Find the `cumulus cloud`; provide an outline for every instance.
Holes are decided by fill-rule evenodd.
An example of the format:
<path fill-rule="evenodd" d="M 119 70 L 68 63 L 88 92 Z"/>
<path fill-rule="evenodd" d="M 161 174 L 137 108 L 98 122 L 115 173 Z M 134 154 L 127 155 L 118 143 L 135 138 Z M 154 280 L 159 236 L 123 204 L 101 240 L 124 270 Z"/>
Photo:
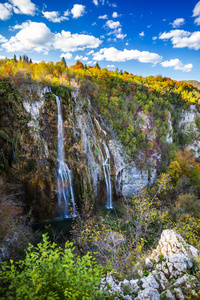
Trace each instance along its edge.
<path fill-rule="evenodd" d="M 7 57 L 0 55 L 0 59 L 5 59 Z"/>
<path fill-rule="evenodd" d="M 183 18 L 178 18 L 176 19 L 175 19 L 173 23 L 169 23 L 174 27 L 172 28 L 177 28 L 184 24 L 185 23 L 185 19 Z"/>
<path fill-rule="evenodd" d="M 138 34 L 142 37 L 144 37 L 144 31 L 143 30 L 142 32 Z"/>
<path fill-rule="evenodd" d="M 94 53 L 94 50 L 92 50 L 88 52 L 87 55 L 90 55 Z"/>
<path fill-rule="evenodd" d="M 55 23 L 59 23 L 64 20 L 68 20 L 69 19 L 68 16 L 69 15 L 68 11 L 66 12 L 65 13 L 63 16 L 60 16 L 58 11 L 48 11 L 44 12 L 43 10 L 42 14 L 43 12 L 44 17 L 50 21 Z"/>
<path fill-rule="evenodd" d="M 113 35 L 118 39 L 122 39 L 123 40 L 127 35 L 128 34 L 123 34 L 122 32 L 122 28 L 120 27 L 121 28 L 117 28 L 113 30 L 106 34 L 109 35 L 107 36 Z M 111 38 L 109 38 L 108 41 L 111 41 Z M 117 40 L 115 39 L 114 39 L 115 41 Z"/>
<path fill-rule="evenodd" d="M 116 66 L 114 65 L 107 65 L 108 68 L 114 68 Z"/>
<path fill-rule="evenodd" d="M 70 53 L 63 53 L 59 56 L 62 58 L 63 57 L 66 59 L 71 59 L 72 58 L 72 54 Z"/>
<path fill-rule="evenodd" d="M 98 5 L 98 0 L 93 0 L 93 2 L 97 7 Z"/>
<path fill-rule="evenodd" d="M 195 6 L 193 10 L 193 17 L 196 17 L 194 21 L 194 23 L 197 23 L 195 24 L 200 25 L 200 0 Z"/>
<path fill-rule="evenodd" d="M 0 5 L 0 20 L 7 20 L 12 16 L 13 12 L 17 14 L 24 14 L 34 16 L 36 11 L 36 7 L 34 3 L 33 3 L 29 0 L 9 0 L 10 3 L 7 2 L 2 4 L 1 2 Z"/>
<path fill-rule="evenodd" d="M 85 11 L 85 6 L 80 4 L 75 4 L 71 10 L 71 12 L 73 16 L 74 19 L 75 17 L 75 19 L 80 17 L 84 15 Z"/>
<path fill-rule="evenodd" d="M 8 52 L 23 51 L 29 51 L 34 50 L 38 52 L 41 52 L 48 53 L 47 51 L 50 49 L 52 41 L 53 41 L 54 35 L 47 26 L 43 23 L 40 23 L 28 21 L 21 25 L 21 29 L 16 35 L 11 37 L 9 40 L 2 44 L 2 48 L 6 49 Z"/>
<path fill-rule="evenodd" d="M 19 14 L 24 14 L 34 16 L 36 12 L 36 7 L 34 3 L 33 3 L 29 0 L 9 0 L 9 2 L 13 4 L 13 7 L 14 13 Z"/>
<path fill-rule="evenodd" d="M 147 52 L 149 51 L 129 50 L 125 49 L 122 51 L 112 47 L 108 48 L 104 48 L 100 50 L 100 51 L 93 54 L 93 59 L 99 61 L 105 60 L 107 61 L 118 62 L 122 62 L 130 60 L 137 60 L 144 63 L 151 63 L 155 64 L 159 63 L 162 59 L 162 56 L 159 55 L 155 53 Z"/>
<path fill-rule="evenodd" d="M 116 38 L 121 39 L 123 40 L 127 35 L 128 34 L 124 34 L 120 33 L 116 35 Z"/>
<path fill-rule="evenodd" d="M 113 12 L 112 17 L 112 18 L 116 18 L 121 16 L 120 15 L 119 16 L 117 12 Z"/>
<path fill-rule="evenodd" d="M 0 43 L 3 43 L 7 41 L 7 39 L 3 36 L 0 34 Z"/>
<path fill-rule="evenodd" d="M 152 40 L 154 41 L 158 38 L 155 36 L 151 38 L 153 39 Z"/>
<path fill-rule="evenodd" d="M 99 16 L 98 19 L 108 19 L 108 15 L 106 13 L 105 15 Z"/>
<path fill-rule="evenodd" d="M 121 26 L 120 22 L 118 21 L 114 22 L 113 20 L 108 20 L 105 25 L 109 28 L 111 29 L 115 29 Z"/>
<path fill-rule="evenodd" d="M 76 60 L 88 61 L 88 57 L 84 57 L 79 55 L 75 55 L 77 56 L 73 59 Z"/>
<path fill-rule="evenodd" d="M 57 33 L 55 36 L 55 38 L 54 45 L 55 49 L 59 49 L 64 52 L 73 52 L 79 50 L 83 50 L 87 48 L 97 48 L 102 42 L 101 40 L 91 35 L 79 34 L 71 34 L 71 32 L 62 30 L 61 33 Z"/>
<path fill-rule="evenodd" d="M 172 59 L 168 61 L 167 60 L 163 62 L 161 62 L 161 65 L 164 67 L 173 67 L 174 70 L 182 70 L 184 72 L 190 72 L 192 70 L 193 66 L 194 65 L 190 64 L 185 65 L 178 59 Z"/>
<path fill-rule="evenodd" d="M 10 18 L 12 14 L 12 5 L 8 3 L 3 3 L 5 4 L 0 3 L 0 20 L 3 20 L 4 21 Z"/>
<path fill-rule="evenodd" d="M 197 31 L 192 33 L 187 31 L 181 30 L 172 30 L 169 32 L 165 32 L 160 35 L 159 38 L 165 40 L 170 39 L 172 43 L 174 48 L 183 48 L 188 47 L 186 48 L 198 50 L 200 49 L 200 31 Z"/>

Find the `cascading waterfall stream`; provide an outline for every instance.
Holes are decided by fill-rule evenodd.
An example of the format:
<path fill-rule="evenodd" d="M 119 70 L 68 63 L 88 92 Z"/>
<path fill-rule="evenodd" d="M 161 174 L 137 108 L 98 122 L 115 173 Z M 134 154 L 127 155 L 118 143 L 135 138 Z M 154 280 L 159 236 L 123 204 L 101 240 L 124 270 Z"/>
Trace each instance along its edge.
<path fill-rule="evenodd" d="M 63 122 L 61 110 L 61 101 L 58 96 L 57 97 L 55 94 L 58 111 L 58 165 L 57 175 L 58 193 L 58 201 L 59 205 L 62 209 L 62 214 L 63 214 L 65 218 L 69 218 L 77 216 L 76 215 L 75 202 L 74 198 L 74 194 L 72 184 L 72 175 L 70 170 L 68 166 L 65 162 L 64 148 L 63 133 Z"/>
<path fill-rule="evenodd" d="M 98 126 L 100 130 L 101 131 L 102 131 L 104 135 L 104 139 L 102 143 L 103 144 L 106 156 L 105 160 L 102 153 L 101 153 L 103 164 L 104 175 L 106 184 L 107 198 L 107 206 L 106 204 L 107 209 L 111 209 L 113 208 L 112 199 L 112 192 L 111 175 L 110 159 L 110 155 L 109 150 L 106 144 L 105 140 L 107 136 L 107 134 L 101 127 L 97 119 L 94 116 L 94 119 Z"/>

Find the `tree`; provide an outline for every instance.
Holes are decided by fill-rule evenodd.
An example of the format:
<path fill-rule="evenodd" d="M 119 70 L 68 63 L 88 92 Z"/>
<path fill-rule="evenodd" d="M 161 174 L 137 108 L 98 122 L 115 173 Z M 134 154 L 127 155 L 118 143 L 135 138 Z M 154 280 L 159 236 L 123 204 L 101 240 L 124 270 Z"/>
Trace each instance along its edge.
<path fill-rule="evenodd" d="M 64 57 L 62 57 L 61 61 L 62 65 L 63 63 L 66 68 L 67 66 L 66 61 Z"/>
<path fill-rule="evenodd" d="M 100 69 L 101 69 L 98 63 L 99 62 L 96 62 L 94 67 Z"/>

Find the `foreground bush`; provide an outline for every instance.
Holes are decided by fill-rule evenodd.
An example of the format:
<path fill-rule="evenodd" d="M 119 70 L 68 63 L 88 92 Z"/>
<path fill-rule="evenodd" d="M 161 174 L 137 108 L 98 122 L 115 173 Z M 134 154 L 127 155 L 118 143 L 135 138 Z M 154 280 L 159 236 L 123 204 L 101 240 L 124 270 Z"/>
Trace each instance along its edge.
<path fill-rule="evenodd" d="M 51 244 L 45 234 L 43 237 L 43 243 L 38 244 L 36 248 L 31 244 L 27 252 L 25 260 L 15 263 L 10 259 L 10 264 L 6 262 L 2 263 L 0 274 L 0 299 L 24 299 L 39 300 L 46 299 L 50 300 L 61 299 L 105 299 L 102 292 L 99 291 L 100 280 L 101 280 L 103 273 L 103 269 L 95 265 L 90 252 L 81 258 L 74 255 L 73 250 L 72 243 L 68 242 L 65 245 L 65 249 L 62 251 L 55 243 Z"/>

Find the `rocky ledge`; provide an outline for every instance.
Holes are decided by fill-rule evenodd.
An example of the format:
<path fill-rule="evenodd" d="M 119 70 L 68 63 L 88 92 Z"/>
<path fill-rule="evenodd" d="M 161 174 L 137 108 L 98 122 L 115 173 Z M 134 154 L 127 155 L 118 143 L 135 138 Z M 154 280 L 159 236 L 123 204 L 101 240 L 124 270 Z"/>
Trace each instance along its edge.
<path fill-rule="evenodd" d="M 114 296 L 114 299 L 125 299 L 129 300 L 133 299 L 140 300 L 151 300 L 168 299 L 173 300 L 196 299 L 200 299 L 200 273 L 198 256 L 199 252 L 196 248 L 186 243 L 180 235 L 173 231 L 168 229 L 163 231 L 157 247 L 152 253 L 150 257 L 146 258 L 144 270 L 139 271 L 140 278 L 118 282 L 114 278 L 110 273 L 102 282 L 101 289 L 106 289 L 107 283 L 112 289 L 108 292 Z"/>

